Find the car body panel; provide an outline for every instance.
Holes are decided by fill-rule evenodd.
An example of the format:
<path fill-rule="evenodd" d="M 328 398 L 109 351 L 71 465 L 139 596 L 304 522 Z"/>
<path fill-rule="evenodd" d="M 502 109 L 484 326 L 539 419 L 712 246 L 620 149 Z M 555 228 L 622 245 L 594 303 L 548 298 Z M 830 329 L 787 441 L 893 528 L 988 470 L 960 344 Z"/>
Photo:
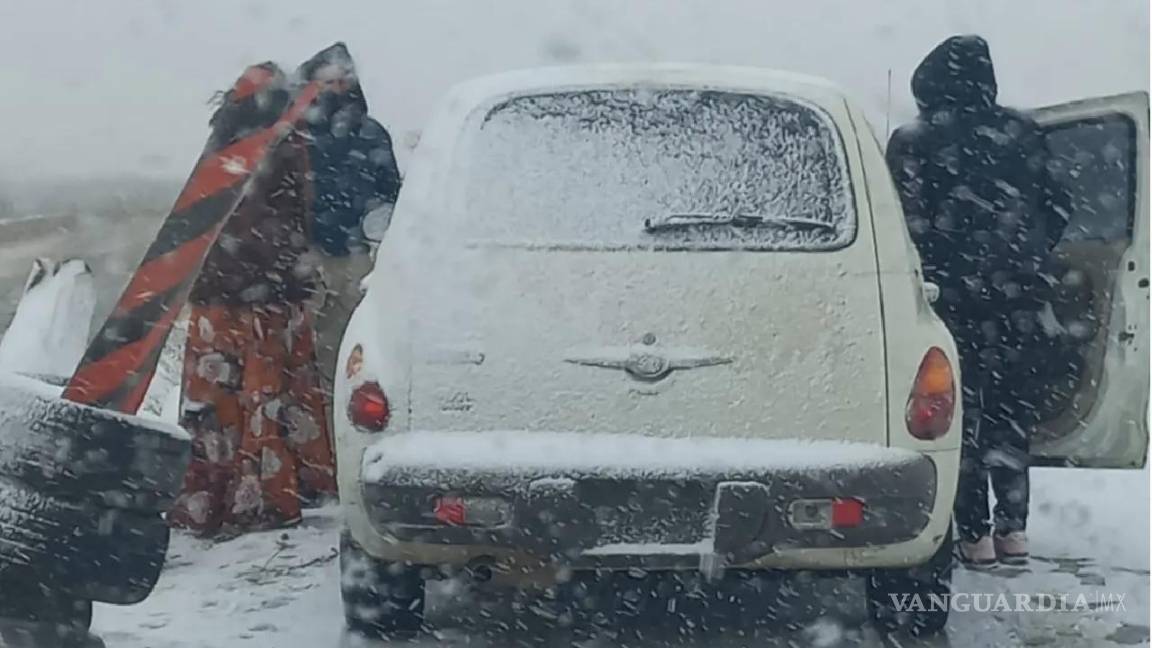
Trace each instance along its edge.
<path fill-rule="evenodd" d="M 956 362 L 952 340 L 927 303 L 916 257 L 879 150 L 854 109 L 834 87 L 821 81 L 756 69 L 703 66 L 597 66 L 563 71 L 513 73 L 463 85 L 448 96 L 422 137 L 366 293 L 347 330 L 339 357 L 346 358 L 358 344 L 364 359 L 361 371 L 337 378 L 335 403 L 346 403 L 358 383 L 377 380 L 393 402 L 393 417 L 386 432 L 374 435 L 355 428 L 337 405 L 336 420 L 342 498 L 355 541 L 377 557 L 462 565 L 481 555 L 528 563 L 540 560 L 509 548 L 400 542 L 375 528 L 366 512 L 358 467 L 367 447 L 387 441 L 390 434 L 424 430 L 546 430 L 659 435 L 850 440 L 931 455 L 937 474 L 930 522 L 915 538 L 887 547 L 814 549 L 790 548 L 749 564 L 766 567 L 829 568 L 906 565 L 927 559 L 941 542 L 950 517 L 959 447 L 959 407 L 950 432 L 938 441 L 916 441 L 904 428 L 904 406 L 926 349 L 940 346 Z M 464 248 L 442 244 L 421 219 L 435 220 L 451 209 L 452 160 L 461 129 L 479 111 L 518 95 L 593 87 L 629 87 L 637 84 L 783 95 L 816 107 L 832 118 L 843 145 L 857 217 L 856 240 L 840 250 L 824 252 L 543 249 L 521 244 Z M 640 380 L 625 367 L 647 348 L 654 348 L 662 361 L 690 364 L 658 380 Z"/>
<path fill-rule="evenodd" d="M 460 299 L 425 285 L 414 313 L 421 326 L 414 333 L 412 428 L 424 430 L 569 430 L 684 435 L 741 436 L 884 441 L 884 374 L 870 369 L 884 364 L 875 273 L 869 272 L 867 246 L 826 254 L 654 252 L 647 253 L 547 252 L 507 250 L 464 253 L 449 276 L 485 286 L 482 296 L 464 308 Z M 655 365 L 674 363 L 667 376 L 651 381 L 614 365 L 647 358 Z M 465 350 L 477 361 L 453 361 L 443 356 Z"/>

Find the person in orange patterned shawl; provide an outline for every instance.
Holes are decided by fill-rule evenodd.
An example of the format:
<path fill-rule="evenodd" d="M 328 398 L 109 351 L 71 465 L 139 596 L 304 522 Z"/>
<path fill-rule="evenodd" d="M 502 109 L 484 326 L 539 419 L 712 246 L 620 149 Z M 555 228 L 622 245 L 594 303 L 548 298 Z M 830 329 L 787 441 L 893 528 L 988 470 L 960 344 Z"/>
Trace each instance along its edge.
<path fill-rule="evenodd" d="M 302 136 L 292 135 L 273 152 L 264 172 L 223 230 L 194 285 L 190 300 L 189 334 L 183 363 L 181 423 L 193 436 L 193 455 L 181 493 L 168 517 L 171 524 L 206 536 L 291 525 L 301 520 L 301 506 L 336 494 L 335 463 L 316 361 L 313 318 L 318 263 L 309 245 L 311 192 L 307 156 Z"/>

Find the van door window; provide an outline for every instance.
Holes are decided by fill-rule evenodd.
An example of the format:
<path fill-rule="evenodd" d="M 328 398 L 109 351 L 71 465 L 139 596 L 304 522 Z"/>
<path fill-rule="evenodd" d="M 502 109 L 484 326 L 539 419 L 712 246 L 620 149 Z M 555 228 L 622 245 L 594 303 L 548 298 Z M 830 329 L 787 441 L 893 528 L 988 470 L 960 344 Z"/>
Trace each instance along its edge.
<path fill-rule="evenodd" d="M 1078 430 L 1079 420 L 1090 411 L 1097 398 L 1110 329 L 1109 325 L 1122 258 L 1132 243 L 1135 213 L 1136 171 L 1136 129 L 1130 118 L 1118 114 L 1058 124 L 1046 130 L 1053 176 L 1069 199 L 1069 219 L 1048 270 L 1051 287 L 1041 322 L 1052 337 L 1052 350 L 1039 379 L 1044 382 L 1038 404 L 1044 425 L 1039 436 L 1059 439 Z"/>

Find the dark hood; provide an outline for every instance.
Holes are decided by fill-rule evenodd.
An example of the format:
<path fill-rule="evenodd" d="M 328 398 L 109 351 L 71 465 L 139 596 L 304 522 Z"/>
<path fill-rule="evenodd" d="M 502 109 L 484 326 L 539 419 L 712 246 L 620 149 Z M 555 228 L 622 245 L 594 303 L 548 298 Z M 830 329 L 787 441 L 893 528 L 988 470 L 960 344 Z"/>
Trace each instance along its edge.
<path fill-rule="evenodd" d="M 967 108 L 985 108 L 995 104 L 997 85 L 987 43 L 983 38 L 973 35 L 951 36 L 928 54 L 914 72 L 911 83 L 914 96 L 920 109 L 926 111 L 952 107 Z"/>
<path fill-rule="evenodd" d="M 368 106 L 358 79 L 352 57 L 345 44 L 338 42 L 321 51 L 307 61 L 300 65 L 297 71 L 297 77 L 302 80 L 311 80 L 317 72 L 325 65 L 337 65 L 345 70 L 350 87 L 344 92 L 339 95 L 328 92 L 322 94 L 318 100 L 324 115 L 329 115 L 342 106 L 353 104 L 360 114 L 367 114 Z"/>

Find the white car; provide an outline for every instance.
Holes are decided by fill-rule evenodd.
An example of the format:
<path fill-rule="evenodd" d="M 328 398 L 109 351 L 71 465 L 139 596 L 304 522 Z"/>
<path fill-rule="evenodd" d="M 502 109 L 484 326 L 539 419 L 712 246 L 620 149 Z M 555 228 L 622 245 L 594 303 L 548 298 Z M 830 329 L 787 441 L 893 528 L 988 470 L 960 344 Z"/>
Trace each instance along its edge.
<path fill-rule="evenodd" d="M 930 306 L 936 287 L 925 284 L 879 144 L 858 108 L 836 87 L 819 80 L 757 69 L 694 66 L 592 67 L 513 73 L 464 84 L 447 98 L 423 134 L 363 299 L 344 336 L 335 399 L 341 498 L 347 521 L 342 557 L 346 619 L 352 628 L 372 634 L 416 630 L 422 619 L 425 579 L 458 575 L 519 585 L 546 585 L 594 570 L 690 571 L 712 580 L 731 570 L 815 570 L 867 573 L 869 607 L 878 622 L 930 631 L 943 627 L 948 609 L 896 616 L 890 593 L 948 594 L 951 574 L 951 520 L 961 442 L 958 371 L 953 340 Z M 1036 452 L 1047 460 L 1109 466 L 1142 465 L 1147 444 L 1147 98 L 1143 95 L 1065 107 L 1043 117 L 1056 130 L 1107 119 L 1127 119 L 1132 193 L 1127 239 L 1090 258 L 1111 281 L 1094 375 L 1074 416 L 1085 425 L 1049 430 Z"/>

